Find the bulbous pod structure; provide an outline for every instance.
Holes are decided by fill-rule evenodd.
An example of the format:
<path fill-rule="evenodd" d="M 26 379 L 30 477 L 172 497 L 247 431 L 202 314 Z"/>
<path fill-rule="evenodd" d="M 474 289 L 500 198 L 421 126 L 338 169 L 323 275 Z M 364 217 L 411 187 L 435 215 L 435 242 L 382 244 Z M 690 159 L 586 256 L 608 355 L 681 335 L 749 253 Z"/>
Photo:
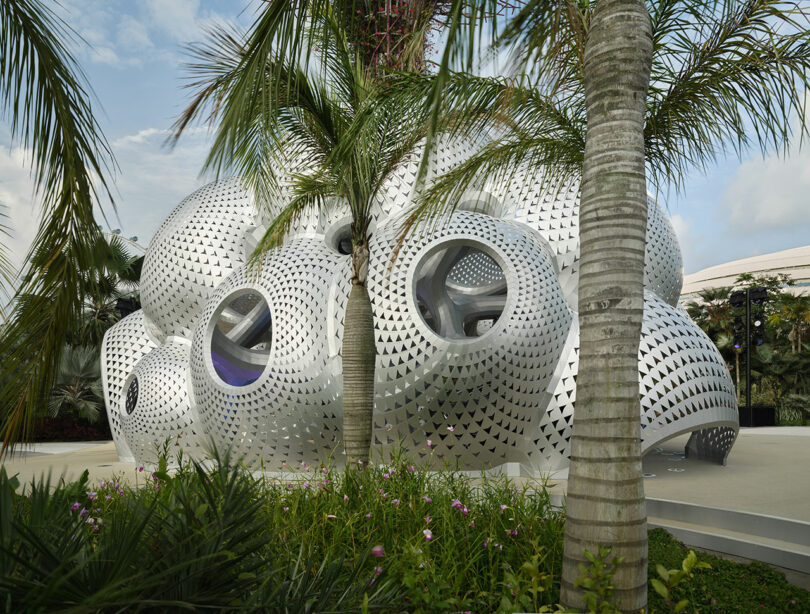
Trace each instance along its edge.
<path fill-rule="evenodd" d="M 687 447 L 694 455 L 724 464 L 739 429 L 735 389 L 724 360 L 708 336 L 681 310 L 668 304 L 653 292 L 646 291 L 644 312 L 639 352 L 639 380 L 641 404 L 642 455 L 663 441 L 684 433 L 694 433 Z M 535 440 L 534 464 L 558 469 L 567 465 L 568 451 L 575 408 L 579 344 L 578 326 L 574 323 L 550 390 L 552 399 L 545 412 L 542 431 Z"/>
<path fill-rule="evenodd" d="M 527 462 L 531 451 L 530 438 L 550 397 L 545 392 L 558 359 L 572 318 L 564 302 L 549 249 L 543 240 L 529 229 L 479 213 L 460 211 L 435 231 L 406 239 L 393 265 L 390 258 L 400 229 L 398 223 L 379 228 L 371 243 L 371 264 L 368 285 L 373 306 L 378 348 L 375 441 L 385 447 L 401 446 L 418 457 L 435 453 L 452 464 L 471 469 L 488 468 L 508 462 Z"/>
<path fill-rule="evenodd" d="M 368 287 L 374 315 L 377 351 L 374 427 L 375 450 L 401 447 L 412 456 L 434 455 L 473 470 L 517 462 L 529 474 L 564 468 L 568 462 L 571 420 L 575 411 L 578 359 L 577 300 L 579 250 L 577 182 L 559 187 L 521 168 L 506 183 L 484 182 L 482 190 L 466 192 L 456 211 L 404 240 L 396 256 L 399 223 L 415 198 L 418 156 L 411 157 L 387 179 L 373 210 Z M 277 470 L 285 463 L 314 462 L 330 457 L 342 464 L 341 358 L 344 313 L 350 286 L 350 223 L 346 206 L 300 216 L 283 246 L 267 253 L 259 267 L 244 264 L 270 220 L 290 198 L 290 189 L 283 189 L 259 212 L 237 178 L 209 184 L 181 203 L 159 229 L 147 252 L 141 284 L 144 310 L 117 323 L 105 336 L 102 361 L 105 398 L 119 455 L 144 460 L 167 433 L 192 431 L 254 464 Z M 686 452 L 723 463 L 738 431 L 734 393 L 725 363 L 710 341 L 676 306 L 681 284 L 681 255 L 673 228 L 660 206 L 650 198 L 645 263 L 645 310 L 639 362 L 643 450 L 683 432 L 693 432 Z M 463 161 L 480 143 L 438 140 L 429 179 Z M 128 418 L 125 398 L 136 389 L 144 419 Z M 303 160 L 292 160 L 285 169 L 304 172 Z M 281 188 L 290 185 L 279 168 Z"/>
<path fill-rule="evenodd" d="M 193 339 L 191 365 L 193 387 L 203 424 L 218 446 L 254 465 L 264 462 L 265 468 L 280 469 L 283 463 L 292 464 L 340 455 L 339 445 L 342 420 L 338 322 L 341 321 L 349 286 L 350 272 L 348 259 L 319 238 L 299 237 L 275 251 L 256 268 L 246 267 L 235 272 L 216 290 L 204 309 Z"/>
<path fill-rule="evenodd" d="M 157 346 L 156 342 L 152 339 L 147 330 L 143 311 L 139 310 L 125 317 L 108 330 L 103 339 L 101 351 L 101 367 L 104 398 L 108 413 L 108 419 L 117 453 L 121 460 L 134 461 L 135 459 L 123 431 L 122 420 L 127 381 L 137 363 Z"/>
<path fill-rule="evenodd" d="M 196 191 L 177 206 L 160 227 L 151 241 L 145 256 L 140 283 L 141 302 L 147 325 L 153 336 L 161 340 L 168 336 L 177 335 L 189 338 L 196 325 L 201 311 L 211 293 L 231 272 L 245 263 L 245 235 L 254 228 L 256 212 L 252 199 L 237 177 L 226 180 L 212 183 Z"/>
<path fill-rule="evenodd" d="M 200 421 L 190 395 L 189 382 L 189 357 L 190 343 L 183 339 L 171 338 L 164 344 L 153 349 L 136 364 L 124 385 L 125 393 L 120 411 L 123 432 L 135 458 L 142 462 L 154 464 L 164 449 L 173 459 L 179 449 L 193 457 L 201 457 L 205 436 L 200 426 Z"/>

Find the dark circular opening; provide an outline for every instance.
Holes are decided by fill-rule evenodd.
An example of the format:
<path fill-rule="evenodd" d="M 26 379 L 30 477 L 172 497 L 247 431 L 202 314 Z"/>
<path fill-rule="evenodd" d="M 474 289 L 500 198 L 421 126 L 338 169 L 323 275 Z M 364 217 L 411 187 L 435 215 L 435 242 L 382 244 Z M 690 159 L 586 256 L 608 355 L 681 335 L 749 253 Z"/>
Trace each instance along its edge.
<path fill-rule="evenodd" d="M 350 229 L 346 229 L 346 231 L 342 232 L 337 238 L 337 248 L 339 253 L 343 255 L 349 255 L 352 253 L 353 249 Z"/>
<path fill-rule="evenodd" d="M 131 382 L 127 390 L 125 400 L 125 410 L 127 415 L 131 415 L 134 411 L 136 407 L 138 398 L 138 380 L 136 376 Z"/>
<path fill-rule="evenodd" d="M 416 269 L 416 296 L 418 309 L 424 321 L 435 332 L 446 339 L 468 339 L 482 336 L 496 324 L 506 305 L 507 291 L 506 277 L 501 267 L 489 254 L 472 244 L 464 243 L 455 243 L 423 259 Z"/>
<path fill-rule="evenodd" d="M 254 382 L 261 376 L 268 362 L 272 338 L 272 327 L 270 310 L 263 296 L 255 292 L 248 292 L 226 299 L 224 306 L 219 312 L 211 340 L 211 358 L 215 371 L 224 382 L 233 386 L 244 386 Z"/>

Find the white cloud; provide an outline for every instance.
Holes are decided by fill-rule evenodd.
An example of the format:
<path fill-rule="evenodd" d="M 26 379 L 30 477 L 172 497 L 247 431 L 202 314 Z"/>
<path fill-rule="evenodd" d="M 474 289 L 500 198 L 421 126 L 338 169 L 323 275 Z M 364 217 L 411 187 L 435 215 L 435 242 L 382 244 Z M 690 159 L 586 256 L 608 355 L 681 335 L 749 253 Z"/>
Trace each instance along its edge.
<path fill-rule="evenodd" d="M 100 210 L 96 212 L 96 221 L 106 227 L 121 228 L 126 236 L 137 235 L 141 244 L 146 245 L 159 225 L 181 200 L 204 184 L 206 180 L 198 176 L 208 150 L 208 144 L 204 131 L 198 129 L 187 133 L 172 151 L 163 146 L 168 130 L 148 128 L 113 141 L 112 146 L 120 168 L 112 187 L 118 212 L 107 205 L 103 207 L 106 222 Z M 0 236 L 0 240 L 7 247 L 14 265 L 18 267 L 22 264 L 34 238 L 39 224 L 39 209 L 29 172 L 30 155 L 25 149 L 0 147 L 0 203 L 6 206 L 9 219 L 0 221 L 11 227 L 11 237 Z"/>
<path fill-rule="evenodd" d="M 9 148 L 0 146 L 0 202 L 4 207 L 9 219 L 2 221 L 9 229 L 10 237 L 0 237 L 14 266 L 18 268 L 22 263 L 35 236 L 38 225 L 38 215 L 39 209 L 34 193 L 34 185 L 29 172 L 31 156 L 29 151 L 19 147 Z"/>
<path fill-rule="evenodd" d="M 197 22 L 200 4 L 199 0 L 173 0 L 169 2 L 162 0 L 146 0 L 146 8 L 153 24 L 169 36 L 178 41 L 185 42 L 199 38 L 200 30 Z"/>
<path fill-rule="evenodd" d="M 731 230 L 742 235 L 760 233 L 764 230 L 777 230 L 794 228 L 798 226 L 810 226 L 810 150 L 806 149 L 785 159 L 774 156 L 761 160 L 744 162 L 730 181 L 721 199 L 720 210 L 726 216 Z"/>
<path fill-rule="evenodd" d="M 115 182 L 118 214 L 107 209 L 108 223 L 114 227 L 120 227 L 127 236 L 137 235 L 141 244 L 145 246 L 162 221 L 181 200 L 206 182 L 199 174 L 209 146 L 204 131 L 199 129 L 187 132 L 176 146 L 170 150 L 164 144 L 171 131 L 155 128 L 146 128 L 113 141 L 112 146 L 121 170 Z"/>
<path fill-rule="evenodd" d="M 145 26 L 133 17 L 129 15 L 123 15 L 118 23 L 116 37 L 118 43 L 127 50 L 136 52 L 153 49 L 154 45 Z"/>

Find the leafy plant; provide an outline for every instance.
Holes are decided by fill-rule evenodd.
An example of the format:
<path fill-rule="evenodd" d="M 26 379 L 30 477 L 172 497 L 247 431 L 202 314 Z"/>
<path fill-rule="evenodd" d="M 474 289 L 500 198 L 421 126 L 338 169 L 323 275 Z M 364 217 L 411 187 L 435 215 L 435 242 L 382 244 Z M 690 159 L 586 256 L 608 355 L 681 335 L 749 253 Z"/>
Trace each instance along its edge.
<path fill-rule="evenodd" d="M 652 578 L 650 582 L 655 591 L 665 599 L 667 605 L 674 614 L 682 613 L 689 604 L 691 600 L 685 599 L 681 599 L 676 602 L 671 590 L 685 581 L 694 578 L 694 569 L 711 569 L 711 565 L 698 560 L 694 551 L 691 549 L 682 562 L 680 569 L 676 569 L 668 570 L 660 563 L 656 565 L 656 572 L 660 578 Z"/>
<path fill-rule="evenodd" d="M 611 548 L 606 546 L 600 546 L 597 554 L 595 555 L 587 550 L 584 551 L 584 555 L 591 564 L 587 567 L 580 562 L 579 568 L 582 575 L 575 581 L 576 587 L 582 587 L 584 600 L 589 612 L 603 614 L 620 614 L 620 611 L 614 601 L 614 587 L 612 581 L 613 574 L 622 562 L 622 557 L 610 557 Z"/>
<path fill-rule="evenodd" d="M 66 414 L 94 423 L 99 420 L 103 406 L 103 394 L 98 349 L 81 346 L 66 346 L 61 357 L 60 368 L 48 405 L 49 414 L 53 417 Z"/>

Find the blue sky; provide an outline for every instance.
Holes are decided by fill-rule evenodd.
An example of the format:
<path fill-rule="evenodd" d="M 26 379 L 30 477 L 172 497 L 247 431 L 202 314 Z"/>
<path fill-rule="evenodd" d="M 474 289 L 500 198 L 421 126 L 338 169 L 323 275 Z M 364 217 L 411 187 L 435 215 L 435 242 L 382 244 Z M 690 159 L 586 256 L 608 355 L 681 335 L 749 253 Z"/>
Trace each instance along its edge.
<path fill-rule="evenodd" d="M 201 39 L 204 26 L 219 22 L 232 22 L 247 27 L 254 16 L 246 0 L 61 0 L 60 13 L 88 44 L 74 44 L 74 52 L 97 96 L 96 106 L 100 123 L 121 167 L 115 178 L 117 211 L 106 208 L 110 228 L 122 228 L 125 236 L 137 235 L 145 245 L 163 219 L 180 200 L 210 179 L 199 175 L 207 149 L 207 134 L 201 128 L 184 137 L 172 151 L 164 146 L 168 130 L 188 99 L 183 87 L 184 43 Z M 724 160 L 704 173 L 694 172 L 687 180 L 684 194 L 670 194 L 664 199 L 681 242 L 686 273 L 734 259 L 810 244 L 810 146 L 781 159 L 776 153 L 765 158 L 752 152 L 742 163 L 735 158 Z M 9 207 L 14 236 L 11 243 L 17 261 L 21 260 L 35 232 L 36 210 L 23 149 L 11 147 L 6 128 L 0 124 L 0 202 Z"/>

